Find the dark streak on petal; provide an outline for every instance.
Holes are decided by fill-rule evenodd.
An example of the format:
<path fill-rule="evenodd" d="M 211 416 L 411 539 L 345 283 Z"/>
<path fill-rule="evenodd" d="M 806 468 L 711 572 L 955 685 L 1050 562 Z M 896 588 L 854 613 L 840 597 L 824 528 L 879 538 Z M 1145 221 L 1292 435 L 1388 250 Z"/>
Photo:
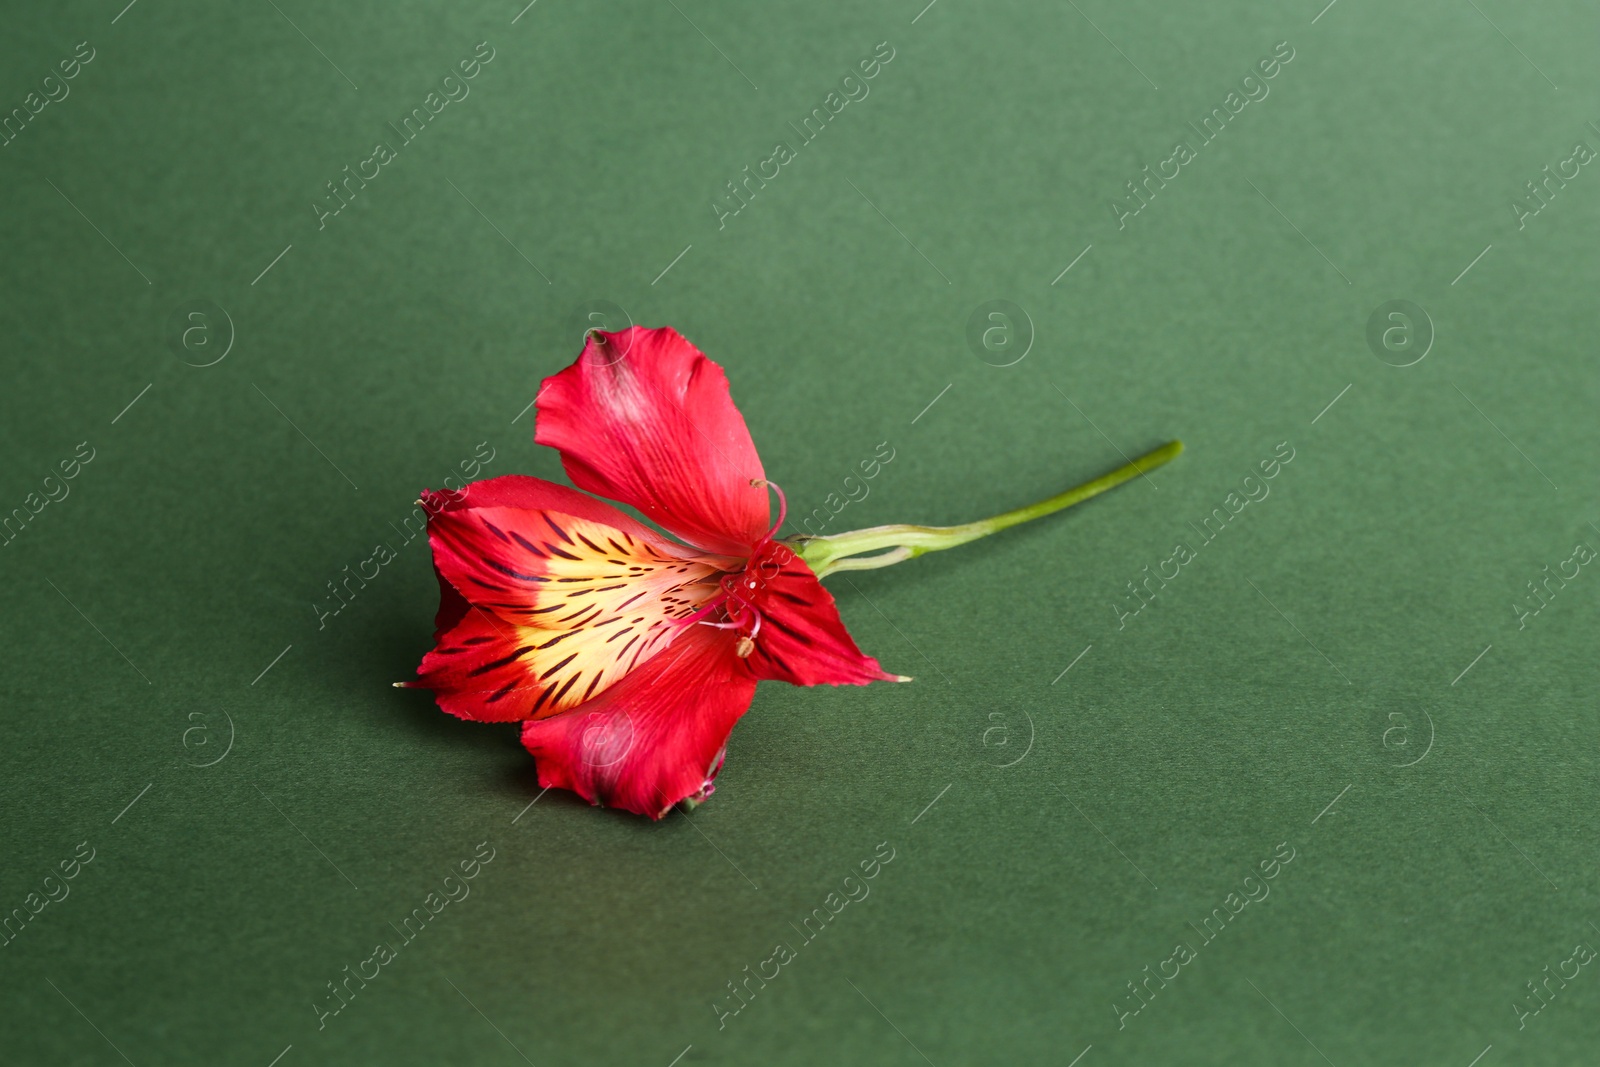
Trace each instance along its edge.
<path fill-rule="evenodd" d="M 507 665 L 520 658 L 535 648 L 531 645 L 525 645 L 505 657 L 480 666 L 470 672 L 470 676 L 477 676 Z"/>
<path fill-rule="evenodd" d="M 547 680 L 578 655 L 574 653 L 560 661 L 542 675 L 541 680 Z"/>
<path fill-rule="evenodd" d="M 756 650 L 767 659 L 778 667 L 785 673 L 793 677 L 795 672 L 777 655 L 769 648 L 759 643 Z"/>
<path fill-rule="evenodd" d="M 566 638 L 573 636 L 581 632 L 578 630 L 569 630 L 559 634 L 555 637 L 537 647 L 542 650 L 553 646 Z"/>
<path fill-rule="evenodd" d="M 565 530 L 553 520 L 548 512 L 544 512 L 543 516 L 546 522 L 560 539 L 571 546 L 573 542 Z"/>
<path fill-rule="evenodd" d="M 522 573 L 505 566 L 494 560 L 485 558 L 483 562 L 497 570 L 511 577 L 526 581 L 544 582 L 550 580 L 542 575 Z M 489 588 L 497 588 L 492 586 L 485 586 Z"/>
<path fill-rule="evenodd" d="M 554 694 L 553 701 L 558 704 L 563 697 L 581 677 L 581 673 L 574 675 L 563 685 L 561 689 Z"/>
<path fill-rule="evenodd" d="M 777 618 L 771 614 L 763 615 L 765 625 L 775 628 L 808 647 L 815 645 L 813 639 L 797 632 L 785 625 Z"/>

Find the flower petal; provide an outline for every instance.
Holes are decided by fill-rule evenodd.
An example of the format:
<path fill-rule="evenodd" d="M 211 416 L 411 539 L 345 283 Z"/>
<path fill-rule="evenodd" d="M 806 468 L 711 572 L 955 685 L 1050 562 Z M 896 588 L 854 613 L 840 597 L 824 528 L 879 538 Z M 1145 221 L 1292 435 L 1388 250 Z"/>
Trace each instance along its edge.
<path fill-rule="evenodd" d="M 578 487 L 629 504 L 666 530 L 710 552 L 743 556 L 766 532 L 771 520 L 763 468 L 742 416 L 732 402 L 723 370 L 673 329 L 632 327 L 617 333 L 591 332 L 576 363 L 544 381 L 537 399 L 536 443 L 560 449 L 567 474 Z"/>
<path fill-rule="evenodd" d="M 443 511 L 458 511 L 481 507 L 503 507 L 542 511 L 555 511 L 611 526 L 647 540 L 668 543 L 656 532 L 608 503 L 566 486 L 535 477 L 523 475 L 505 475 L 466 484 L 461 490 L 424 490 L 421 500 L 430 516 Z"/>
<path fill-rule="evenodd" d="M 541 691 L 538 675 L 522 657 L 513 655 L 523 643 L 519 630 L 491 613 L 469 605 L 464 614 L 436 643 L 435 647 L 427 653 L 418 669 L 419 680 L 410 686 L 432 688 L 439 708 L 460 718 L 483 722 L 516 721 L 525 718 L 528 707 Z"/>
<path fill-rule="evenodd" d="M 435 565 L 434 572 L 440 588 L 440 605 L 436 613 L 434 640 L 436 644 L 463 619 L 472 606 Z"/>
<path fill-rule="evenodd" d="M 795 685 L 844 684 L 910 680 L 884 672 L 875 659 L 862 653 L 844 627 L 833 598 L 804 562 L 783 544 L 772 543 L 759 558 L 752 560 L 744 575 L 745 593 L 762 620 L 748 663 L 757 678 L 784 681 Z"/>
<path fill-rule="evenodd" d="M 720 591 L 714 580 L 726 562 L 668 542 L 631 520 L 623 520 L 639 534 L 564 511 L 491 506 L 440 508 L 428 523 L 437 572 L 461 602 L 447 598 L 440 608 L 439 624 L 449 626 L 419 667 L 419 685 L 434 689 L 440 707 L 453 715 L 483 721 L 504 721 L 555 714 L 600 694 L 636 666 L 672 644 L 686 629 L 677 620 L 693 613 Z M 614 509 L 574 493 L 562 506 L 597 514 Z M 537 499 L 555 500 L 560 494 L 545 494 Z"/>
<path fill-rule="evenodd" d="M 660 819 L 680 800 L 705 792 L 720 763 L 731 729 L 751 703 L 757 681 L 733 651 L 733 640 L 725 631 L 693 626 L 671 647 L 651 658 L 601 695 L 562 714 L 523 723 L 522 742 L 536 760 L 541 786 L 570 789 L 590 801 Z"/>
<path fill-rule="evenodd" d="M 419 501 L 429 518 L 443 511 L 463 510 L 474 506 L 497 506 L 559 511 L 610 525 L 647 540 L 656 538 L 655 533 L 611 506 L 570 488 L 530 476 L 508 475 L 466 484 L 461 490 L 424 490 Z M 470 607 L 467 601 L 438 569 L 434 568 L 440 587 L 441 600 L 435 621 L 435 643 L 461 620 Z"/>
<path fill-rule="evenodd" d="M 466 484 L 461 490 L 423 490 L 419 502 L 429 519 L 443 511 L 456 511 L 478 506 L 496 506 L 555 511 L 585 518 L 614 527 L 649 543 L 661 542 L 656 533 L 610 505 L 567 487 L 530 476 L 508 475 Z M 440 588 L 440 605 L 436 614 L 434 639 L 436 644 L 463 619 L 471 605 L 435 565 L 434 569 Z"/>

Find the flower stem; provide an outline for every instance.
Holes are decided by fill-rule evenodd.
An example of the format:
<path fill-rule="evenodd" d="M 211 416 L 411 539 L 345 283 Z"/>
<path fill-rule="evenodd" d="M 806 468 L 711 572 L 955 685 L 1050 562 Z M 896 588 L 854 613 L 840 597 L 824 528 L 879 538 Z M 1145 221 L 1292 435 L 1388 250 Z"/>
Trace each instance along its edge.
<path fill-rule="evenodd" d="M 1181 441 L 1173 440 L 1100 477 L 1039 502 L 978 521 L 955 526 L 941 527 L 902 524 L 880 526 L 827 536 L 801 536 L 788 542 L 819 578 L 837 571 L 873 569 L 890 565 L 930 552 L 954 547 L 1068 508 L 1169 462 L 1184 450 Z M 860 556 L 873 551 L 878 555 Z"/>

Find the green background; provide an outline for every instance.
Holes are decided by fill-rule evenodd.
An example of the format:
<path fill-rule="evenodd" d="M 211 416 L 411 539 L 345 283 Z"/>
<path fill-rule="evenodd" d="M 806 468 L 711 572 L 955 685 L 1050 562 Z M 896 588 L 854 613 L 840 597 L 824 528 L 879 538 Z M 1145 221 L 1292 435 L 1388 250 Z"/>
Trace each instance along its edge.
<path fill-rule="evenodd" d="M 0 909 L 19 908 L 81 841 L 96 857 L 0 954 L 0 1046 L 8 1063 L 171 1064 L 750 1064 L 1453 1063 L 1586 1063 L 1600 1037 L 1600 977 L 1590 965 L 1520 1030 L 1513 1003 L 1584 941 L 1597 947 L 1595 630 L 1600 581 L 1587 567 L 1521 628 L 1513 604 L 1582 542 L 1595 547 L 1597 176 L 1587 166 L 1519 229 L 1512 199 L 1596 136 L 1595 11 L 1575 0 L 1526 8 L 1499 0 L 1163 3 L 578 4 L 194 2 L 73 0 L 9 16 L 0 47 L 0 107 L 15 108 L 84 39 L 96 57 L 0 154 L 0 328 L 5 354 L 0 505 L 9 515 L 85 440 L 96 457 L 0 554 L 5 586 Z M 640 325 L 674 325 L 725 367 L 769 473 L 808 512 L 886 440 L 895 456 L 829 527 L 968 520 L 1049 495 L 1175 436 L 1189 447 L 1175 464 L 1063 516 L 893 569 L 829 579 L 855 638 L 912 685 L 831 690 L 762 685 L 709 803 L 656 824 L 539 790 L 514 728 L 452 721 L 423 694 L 393 690 L 429 646 L 437 589 L 419 540 L 320 630 L 313 604 L 484 441 L 495 454 L 485 473 L 562 478 L 556 456 L 530 440 L 537 383 L 576 357 L 585 312 L 609 301 Z M 321 1031 L 313 1003 L 484 840 L 496 857 L 395 962 Z M 484 40 L 493 62 L 323 230 L 310 204 Z M 1109 205 L 1284 40 L 1294 60 L 1124 228 Z M 724 1029 L 713 1006 L 883 841 L 896 859 Z M 1283 441 L 1296 457 L 1144 610 L 1119 628 L 1115 604 Z M 1435 338 L 1419 363 L 1368 347 L 1368 316 L 1391 299 L 1423 307 Z M 811 145 L 789 130 L 883 41 L 895 56 Z M 1296 857 L 1211 945 L 1192 929 L 1284 841 Z M 721 230 L 711 200 L 781 139 L 798 155 Z M 967 342 L 968 318 L 989 300 L 1013 301 L 1011 364 Z M 1127 987 L 1182 942 L 1198 956 L 1136 1017 Z M 187 350 L 164 333 L 199 298 L 217 305 Z"/>

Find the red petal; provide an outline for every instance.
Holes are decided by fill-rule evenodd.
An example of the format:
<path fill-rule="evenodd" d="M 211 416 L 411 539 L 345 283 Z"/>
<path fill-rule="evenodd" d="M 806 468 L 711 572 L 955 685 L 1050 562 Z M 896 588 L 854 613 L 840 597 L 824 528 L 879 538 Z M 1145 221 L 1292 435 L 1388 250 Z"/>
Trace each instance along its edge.
<path fill-rule="evenodd" d="M 521 640 L 518 628 L 484 610 L 470 606 L 461 619 L 429 650 L 418 669 L 419 681 L 413 684 L 433 689 L 440 709 L 461 718 L 479 721 L 516 721 L 524 718 L 530 705 L 542 691 L 536 672 L 530 670 L 524 657 L 515 655 Z"/>
<path fill-rule="evenodd" d="M 430 519 L 439 512 L 463 510 L 474 507 L 498 506 L 557 511 L 607 524 L 648 540 L 660 540 L 655 533 L 611 506 L 567 487 L 529 476 L 509 475 L 467 484 L 460 490 L 424 490 L 420 501 Z M 462 619 L 471 605 L 435 565 L 441 598 L 435 622 L 435 643 Z"/>
<path fill-rule="evenodd" d="M 862 653 L 846 630 L 831 595 L 800 558 L 783 545 L 774 543 L 758 558 L 752 561 L 742 577 L 746 594 L 762 619 L 748 663 L 756 678 L 785 681 L 795 685 L 838 684 L 866 684 L 873 681 L 908 680 L 883 671 L 875 659 Z"/>
<path fill-rule="evenodd" d="M 607 525 L 652 542 L 668 543 L 658 533 L 609 504 L 572 488 L 531 476 L 506 475 L 469 483 L 460 490 L 424 490 L 422 502 L 430 515 L 483 507 L 500 507 L 555 511 Z"/>
<path fill-rule="evenodd" d="M 555 713 L 580 704 L 617 683 L 630 669 L 671 645 L 684 632 L 676 620 L 692 614 L 719 591 L 713 580 L 729 562 L 671 543 L 598 501 L 535 479 L 481 493 L 470 491 L 466 502 L 424 498 L 431 512 L 429 534 L 437 570 L 453 595 L 442 598 L 438 644 L 419 667 L 420 685 L 434 689 L 441 708 L 460 717 L 484 721 L 505 721 Z M 472 505 L 473 501 L 514 499 L 526 503 L 558 504 L 561 510 Z"/>
<path fill-rule="evenodd" d="M 568 475 L 578 487 L 629 504 L 665 529 L 707 551 L 742 556 L 768 531 L 770 510 L 763 468 L 743 419 L 731 400 L 724 372 L 673 329 L 632 327 L 618 333 L 592 332 L 577 362 L 543 382 L 537 401 L 536 443 L 560 449 Z"/>
<path fill-rule="evenodd" d="M 440 589 L 440 605 L 436 613 L 434 641 L 436 646 L 443 637 L 461 621 L 470 609 L 470 604 L 435 565 L 434 570 Z"/>
<path fill-rule="evenodd" d="M 524 722 L 523 744 L 536 759 L 541 786 L 570 789 L 593 803 L 616 807 L 659 819 L 678 801 L 702 792 L 716 771 L 731 730 L 751 702 L 757 682 L 733 652 L 733 639 L 727 632 L 696 626 L 603 694 L 560 715 Z"/>

